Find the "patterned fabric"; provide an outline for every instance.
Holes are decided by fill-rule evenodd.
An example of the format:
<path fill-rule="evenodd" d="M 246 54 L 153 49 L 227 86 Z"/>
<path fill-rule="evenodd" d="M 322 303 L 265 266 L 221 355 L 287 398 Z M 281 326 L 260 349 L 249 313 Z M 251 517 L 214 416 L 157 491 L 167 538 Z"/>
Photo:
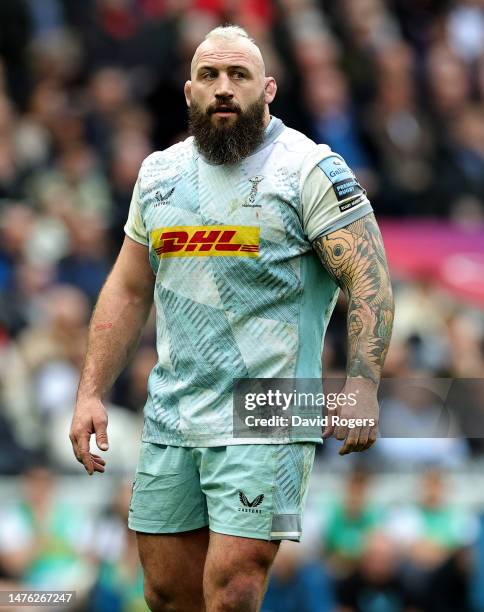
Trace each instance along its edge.
<path fill-rule="evenodd" d="M 192 138 L 149 156 L 141 167 L 125 229 L 128 236 L 148 247 L 151 266 L 156 277 L 155 294 L 158 362 L 149 377 L 143 441 L 187 446 L 215 446 L 248 443 L 252 440 L 232 438 L 232 392 L 234 378 L 321 377 L 321 344 L 337 295 L 337 288 L 314 255 L 310 240 L 326 231 L 332 231 L 371 211 L 367 198 L 343 159 L 272 117 L 263 144 L 253 154 L 234 166 L 209 165 L 196 151 Z M 285 443 L 288 439 L 270 438 L 256 443 Z"/>
<path fill-rule="evenodd" d="M 314 461 L 315 447 L 313 443 L 234 445 L 214 447 L 191 447 L 160 445 L 142 442 L 139 460 L 128 517 L 128 524 L 131 529 L 147 533 L 175 533 L 197 529 L 208 525 L 212 531 L 224 534 L 268 540 L 286 539 L 299 541 L 302 533 L 301 521 L 309 484 L 309 479 Z"/>

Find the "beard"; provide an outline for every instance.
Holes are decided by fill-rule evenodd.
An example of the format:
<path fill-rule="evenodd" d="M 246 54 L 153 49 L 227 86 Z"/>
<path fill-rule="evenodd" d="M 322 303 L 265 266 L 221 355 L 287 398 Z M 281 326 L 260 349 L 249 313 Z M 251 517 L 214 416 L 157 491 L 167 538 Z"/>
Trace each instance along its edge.
<path fill-rule="evenodd" d="M 264 93 L 244 111 L 237 105 L 227 100 L 220 100 L 203 110 L 194 100 L 188 110 L 188 119 L 189 133 L 193 135 L 196 147 L 208 162 L 216 165 L 237 163 L 248 156 L 262 143 L 265 131 L 264 120 L 265 107 Z M 229 118 L 223 118 L 219 120 L 218 125 L 213 125 L 212 116 L 217 110 L 229 110 L 233 112 L 236 120 Z"/>

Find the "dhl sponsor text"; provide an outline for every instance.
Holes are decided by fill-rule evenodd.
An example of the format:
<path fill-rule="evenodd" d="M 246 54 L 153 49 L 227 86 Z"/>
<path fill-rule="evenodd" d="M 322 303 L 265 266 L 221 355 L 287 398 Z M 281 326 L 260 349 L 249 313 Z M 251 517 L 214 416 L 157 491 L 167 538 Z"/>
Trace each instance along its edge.
<path fill-rule="evenodd" d="M 151 232 L 151 244 L 159 258 L 205 256 L 218 256 L 257 257 L 259 253 L 259 227 L 241 226 L 210 225 L 212 226 L 174 226 L 157 228 Z"/>

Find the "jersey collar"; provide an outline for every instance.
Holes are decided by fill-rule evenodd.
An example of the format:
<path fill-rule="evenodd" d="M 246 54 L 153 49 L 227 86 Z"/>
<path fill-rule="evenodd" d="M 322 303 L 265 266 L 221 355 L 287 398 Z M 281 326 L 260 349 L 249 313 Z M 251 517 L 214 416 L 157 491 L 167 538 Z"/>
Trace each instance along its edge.
<path fill-rule="evenodd" d="M 257 153 L 266 147 L 271 144 L 276 140 L 286 127 L 282 121 L 276 117 L 271 115 L 270 122 L 266 128 L 263 142 L 256 148 L 252 155 Z"/>
<path fill-rule="evenodd" d="M 282 121 L 276 117 L 271 115 L 270 121 L 265 130 L 263 142 L 245 159 L 250 158 L 274 142 L 280 135 L 286 127 Z M 207 161 L 204 156 L 199 154 L 194 144 L 193 147 L 195 154 L 195 159 L 200 158 L 205 163 L 209 165 L 216 165 Z M 193 143 L 193 136 L 191 138 Z"/>

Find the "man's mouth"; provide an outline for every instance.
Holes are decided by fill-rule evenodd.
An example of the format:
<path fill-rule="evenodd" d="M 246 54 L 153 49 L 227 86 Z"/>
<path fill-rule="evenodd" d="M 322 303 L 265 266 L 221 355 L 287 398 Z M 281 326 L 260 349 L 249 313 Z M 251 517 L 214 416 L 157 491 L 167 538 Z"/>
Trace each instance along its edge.
<path fill-rule="evenodd" d="M 225 106 L 220 106 L 213 109 L 211 109 L 210 114 L 215 114 L 219 116 L 228 116 L 232 114 L 237 114 L 238 111 L 234 108 L 229 107 Z"/>

